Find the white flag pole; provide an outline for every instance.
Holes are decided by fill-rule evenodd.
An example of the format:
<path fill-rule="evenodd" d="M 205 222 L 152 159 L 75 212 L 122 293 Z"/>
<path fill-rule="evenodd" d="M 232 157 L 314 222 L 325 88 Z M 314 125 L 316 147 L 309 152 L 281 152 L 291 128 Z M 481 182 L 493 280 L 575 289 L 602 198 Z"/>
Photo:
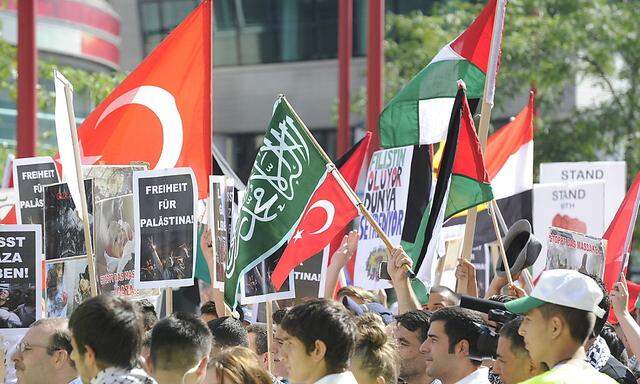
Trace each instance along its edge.
<path fill-rule="evenodd" d="M 497 0 L 491 44 L 489 62 L 482 101 L 480 122 L 478 129 L 478 135 L 483 155 L 485 151 L 491 114 L 493 105 L 495 89 L 495 81 L 497 76 L 505 17 L 507 0 Z M 465 229 L 465 233 L 462 252 L 462 257 L 469 261 L 470 258 L 475 232 L 477 212 L 477 208 L 473 207 L 468 210 Z M 466 283 L 463 283 L 458 285 L 466 288 Z"/>
<path fill-rule="evenodd" d="M 88 210 L 84 185 L 84 179 L 82 173 L 82 167 L 79 150 L 76 124 L 73 106 L 73 90 L 71 85 L 61 73 L 54 69 L 54 79 L 61 82 L 64 87 L 64 93 L 69 124 L 68 125 L 71 135 L 71 141 L 73 149 L 76 181 L 79 192 L 80 208 L 80 215 L 82 219 L 84 232 L 85 247 L 87 255 L 87 259 L 90 282 L 91 296 L 97 296 L 97 283 L 96 279 L 94 258 L 92 246 Z M 68 185 L 71 191 L 76 186 Z"/>

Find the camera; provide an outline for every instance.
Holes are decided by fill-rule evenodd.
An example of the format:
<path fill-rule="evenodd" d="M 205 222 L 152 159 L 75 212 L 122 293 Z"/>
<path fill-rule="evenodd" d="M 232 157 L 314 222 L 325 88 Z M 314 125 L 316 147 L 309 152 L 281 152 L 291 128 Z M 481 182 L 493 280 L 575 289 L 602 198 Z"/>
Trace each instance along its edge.
<path fill-rule="evenodd" d="M 460 301 L 460 307 L 484 313 L 488 315 L 488 319 L 496 324 L 496 329 L 492 330 L 488 325 L 476 323 L 480 335 L 475 345 L 470 348 L 470 354 L 469 358 L 474 360 L 495 359 L 496 357 L 497 345 L 499 336 L 498 332 L 503 325 L 509 321 L 515 319 L 518 315 L 509 312 L 503 304 L 499 302 L 462 295 Z"/>

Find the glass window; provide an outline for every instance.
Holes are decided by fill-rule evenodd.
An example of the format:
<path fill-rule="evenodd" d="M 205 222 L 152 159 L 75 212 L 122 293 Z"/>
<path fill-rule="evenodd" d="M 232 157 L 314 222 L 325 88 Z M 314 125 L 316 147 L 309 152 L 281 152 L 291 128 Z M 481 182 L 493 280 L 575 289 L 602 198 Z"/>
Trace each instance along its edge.
<path fill-rule="evenodd" d="M 143 31 L 158 31 L 161 27 L 159 9 L 159 4 L 154 2 L 147 2 L 141 4 L 141 26 Z"/>
<path fill-rule="evenodd" d="M 162 16 L 162 27 L 166 30 L 170 30 L 174 28 L 196 7 L 197 3 L 192 0 L 173 0 L 171 1 L 163 1 L 161 6 Z"/>

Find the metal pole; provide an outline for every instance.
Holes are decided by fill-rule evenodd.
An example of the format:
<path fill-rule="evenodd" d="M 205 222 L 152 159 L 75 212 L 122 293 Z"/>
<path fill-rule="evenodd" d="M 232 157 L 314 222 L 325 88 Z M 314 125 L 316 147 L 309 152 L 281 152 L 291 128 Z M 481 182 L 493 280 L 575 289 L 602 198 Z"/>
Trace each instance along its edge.
<path fill-rule="evenodd" d="M 353 0 L 340 0 L 339 5 L 338 49 L 339 72 L 338 75 L 338 96 L 339 100 L 338 113 L 337 152 L 338 156 L 342 156 L 348 149 L 351 143 L 350 114 L 350 68 L 352 52 L 353 26 Z"/>
<path fill-rule="evenodd" d="M 367 127 L 368 131 L 372 132 L 372 144 L 369 151 L 375 150 L 379 147 L 378 124 L 378 119 L 383 107 L 383 92 L 384 88 L 383 77 L 383 72 L 384 58 L 383 53 L 385 4 L 383 0 L 369 0 L 368 40 L 367 53 Z"/>
<path fill-rule="evenodd" d="M 35 0 L 20 0 L 17 7 L 18 11 L 18 38 L 17 61 L 18 76 L 17 109 L 17 158 L 32 157 L 36 155 L 37 133 L 37 61 L 36 32 L 35 23 L 36 19 Z"/>

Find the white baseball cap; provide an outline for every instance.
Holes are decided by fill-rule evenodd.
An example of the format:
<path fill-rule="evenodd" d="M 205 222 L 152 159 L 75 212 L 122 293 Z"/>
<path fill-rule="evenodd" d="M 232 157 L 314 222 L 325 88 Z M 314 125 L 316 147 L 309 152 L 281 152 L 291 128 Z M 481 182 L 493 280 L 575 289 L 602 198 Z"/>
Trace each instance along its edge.
<path fill-rule="evenodd" d="M 513 313 L 523 314 L 546 303 L 549 303 L 582 310 L 594 313 L 597 317 L 602 318 L 606 312 L 598 306 L 603 297 L 602 291 L 598 284 L 590 277 L 574 270 L 557 269 L 543 272 L 537 283 L 533 289 L 530 296 L 525 297 L 505 303 L 506 309 Z"/>

